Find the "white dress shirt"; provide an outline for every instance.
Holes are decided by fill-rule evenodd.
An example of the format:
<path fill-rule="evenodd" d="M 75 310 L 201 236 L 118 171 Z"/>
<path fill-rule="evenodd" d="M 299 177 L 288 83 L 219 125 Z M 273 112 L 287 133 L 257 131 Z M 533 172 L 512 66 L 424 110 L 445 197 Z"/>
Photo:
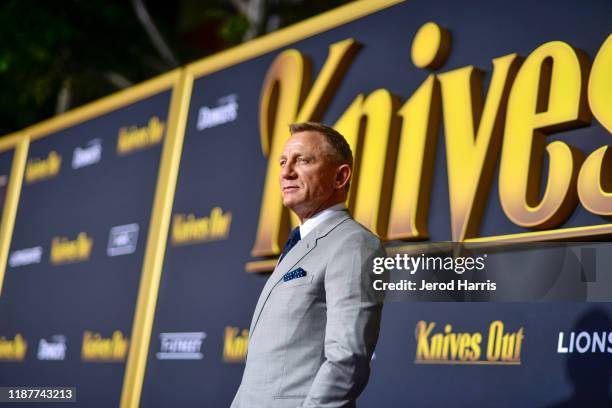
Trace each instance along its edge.
<path fill-rule="evenodd" d="M 302 224 L 300 226 L 300 234 L 301 240 L 317 226 L 322 222 L 330 217 L 334 212 L 339 211 L 346 209 L 345 203 L 339 203 L 324 210 L 316 214 L 312 217 L 308 219 Z"/>

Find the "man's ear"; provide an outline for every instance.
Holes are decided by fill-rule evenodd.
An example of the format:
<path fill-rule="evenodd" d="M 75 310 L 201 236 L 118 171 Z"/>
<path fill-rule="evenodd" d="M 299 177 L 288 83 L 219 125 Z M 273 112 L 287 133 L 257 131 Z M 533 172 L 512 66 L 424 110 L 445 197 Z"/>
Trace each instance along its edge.
<path fill-rule="evenodd" d="M 351 176 L 351 169 L 349 165 L 347 164 L 343 164 L 338 167 L 336 171 L 335 186 L 337 189 L 341 189 L 345 187 L 349 181 Z"/>

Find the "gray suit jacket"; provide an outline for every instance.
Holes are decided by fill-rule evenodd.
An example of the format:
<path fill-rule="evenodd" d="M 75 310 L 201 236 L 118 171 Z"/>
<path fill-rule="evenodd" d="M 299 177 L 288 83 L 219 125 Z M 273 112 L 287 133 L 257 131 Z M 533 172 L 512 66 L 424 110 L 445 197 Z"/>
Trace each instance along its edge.
<path fill-rule="evenodd" d="M 355 401 L 368 381 L 370 360 L 378 338 L 382 306 L 375 298 L 371 290 L 373 257 L 386 255 L 378 238 L 352 219 L 347 211 L 339 211 L 320 224 L 295 246 L 277 265 L 262 291 L 252 319 L 246 365 L 241 384 L 232 404 L 231 408 L 355 407 Z M 284 281 L 283 275 L 298 268 L 305 270 L 306 276 Z"/>

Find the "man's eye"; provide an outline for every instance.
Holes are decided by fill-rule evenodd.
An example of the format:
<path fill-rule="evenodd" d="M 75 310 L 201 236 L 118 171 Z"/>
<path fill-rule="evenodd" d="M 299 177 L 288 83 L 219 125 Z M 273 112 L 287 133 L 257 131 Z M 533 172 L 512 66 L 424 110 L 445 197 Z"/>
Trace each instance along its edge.
<path fill-rule="evenodd" d="M 286 161 L 285 160 L 281 160 L 279 163 L 281 167 L 285 165 L 286 163 Z"/>
<path fill-rule="evenodd" d="M 309 162 L 308 159 L 304 158 L 300 158 L 299 157 L 298 162 L 303 163 L 307 163 Z"/>

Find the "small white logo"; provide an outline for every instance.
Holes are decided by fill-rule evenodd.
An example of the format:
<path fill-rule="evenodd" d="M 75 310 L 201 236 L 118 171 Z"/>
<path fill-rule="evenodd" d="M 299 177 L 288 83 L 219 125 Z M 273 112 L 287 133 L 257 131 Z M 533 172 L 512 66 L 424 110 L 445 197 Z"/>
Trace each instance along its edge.
<path fill-rule="evenodd" d="M 38 360 L 64 360 L 66 352 L 66 337 L 63 335 L 52 335 L 50 342 L 43 338 L 40 339 L 39 344 L 37 356 Z"/>
<path fill-rule="evenodd" d="M 198 360 L 203 358 L 203 354 L 201 350 L 203 341 L 207 336 L 205 332 L 177 332 L 173 333 L 160 333 L 160 351 L 155 354 L 158 360 Z"/>
<path fill-rule="evenodd" d="M 114 256 L 130 254 L 136 251 L 139 229 L 139 225 L 135 223 L 131 224 L 116 226 L 110 229 L 107 251 L 108 256 Z"/>
<path fill-rule="evenodd" d="M 567 340 L 564 332 L 559 332 L 557 352 L 559 354 L 568 354 L 577 353 L 581 354 L 588 353 L 612 353 L 612 331 L 590 332 L 582 331 L 577 333 L 572 331 L 568 333 Z"/>
<path fill-rule="evenodd" d="M 9 267 L 17 267 L 27 265 L 40 263 L 42 258 L 43 250 L 41 246 L 37 246 L 35 247 L 22 249 L 13 251 L 10 255 L 9 260 Z"/>
<path fill-rule="evenodd" d="M 236 94 L 231 94 L 218 99 L 218 106 L 212 108 L 205 106 L 199 109 L 197 125 L 197 130 L 202 130 L 210 128 L 236 120 L 238 116 L 238 98 Z"/>
<path fill-rule="evenodd" d="M 77 169 L 97 163 L 101 160 L 102 152 L 102 148 L 101 139 L 94 139 L 88 142 L 87 147 L 82 148 L 77 146 L 74 150 L 71 164 L 73 169 Z"/>

